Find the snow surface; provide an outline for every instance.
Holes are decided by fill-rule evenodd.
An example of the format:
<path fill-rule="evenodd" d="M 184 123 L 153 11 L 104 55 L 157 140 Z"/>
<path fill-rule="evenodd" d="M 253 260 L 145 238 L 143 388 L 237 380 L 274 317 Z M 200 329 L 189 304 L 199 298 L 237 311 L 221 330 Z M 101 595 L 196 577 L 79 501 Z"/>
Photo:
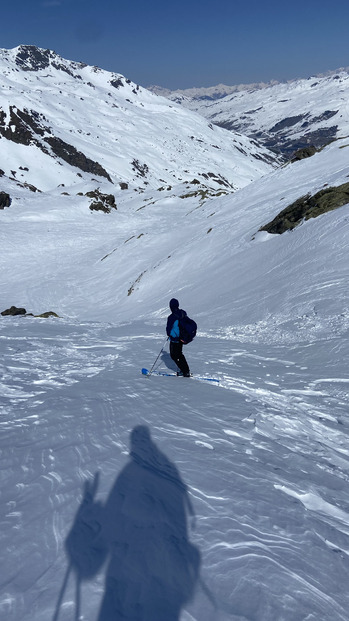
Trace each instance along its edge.
<path fill-rule="evenodd" d="M 90 212 L 87 197 L 75 195 L 86 187 L 83 180 L 64 196 L 59 188 L 36 195 L 3 176 L 0 189 L 12 195 L 12 205 L 0 212 L 0 311 L 14 304 L 36 314 L 54 310 L 60 318 L 0 317 L 0 391 L 1 463 L 0 561 L 1 565 L 0 616 L 5 621 L 122 621 L 348 621 L 349 561 L 348 284 L 349 205 L 302 224 L 293 231 L 276 237 L 257 230 L 299 196 L 348 181 L 349 139 L 341 139 L 311 158 L 275 170 L 231 195 L 202 201 L 184 182 L 170 188 L 116 192 L 118 209 L 109 214 Z M 161 369 L 173 368 L 164 339 L 169 299 L 174 296 L 199 325 L 198 336 L 185 350 L 192 373 L 219 379 L 219 385 L 176 377 L 143 377 L 140 368 L 155 365 Z M 99 184 L 102 191 L 111 186 L 106 181 Z"/>
<path fill-rule="evenodd" d="M 342 362 L 348 356 L 348 345 L 342 334 L 314 342 L 308 338 L 290 345 L 268 344 L 256 339 L 199 336 L 187 352 L 192 368 L 220 377 L 220 387 L 183 379 L 140 376 L 140 360 L 153 361 L 163 341 L 162 328 L 141 322 L 123 325 L 21 318 L 1 321 L 2 381 L 2 481 L 1 550 L 3 574 L 1 603 L 2 619 L 16 620 L 73 619 L 77 603 L 74 573 L 70 576 L 59 607 L 59 597 L 70 561 L 64 546 L 83 496 L 84 483 L 99 474 L 98 500 L 106 504 L 106 520 L 111 519 L 111 566 L 105 570 L 127 586 L 119 594 L 126 619 L 167 619 L 170 615 L 137 616 L 134 606 L 157 606 L 159 583 L 164 594 L 174 589 L 178 605 L 186 585 L 182 583 L 186 559 L 177 565 L 175 554 L 187 527 L 189 539 L 200 555 L 200 577 L 193 601 L 182 610 L 181 620 L 246 619 L 260 620 L 347 619 L 349 534 L 348 482 L 349 451 L 347 416 L 348 379 Z M 128 456 L 130 433 L 138 424 L 147 425 L 155 444 L 177 468 L 181 479 L 186 484 L 196 517 L 175 514 L 183 508 L 172 499 L 176 488 L 161 467 L 136 468 Z M 100 617 L 98 611 L 105 592 L 104 571 L 81 585 L 81 619 L 121 619 L 117 614 Z M 74 558 L 81 559 L 83 576 L 87 565 L 78 534 L 73 541 Z M 148 459 L 157 457 L 153 448 Z"/>

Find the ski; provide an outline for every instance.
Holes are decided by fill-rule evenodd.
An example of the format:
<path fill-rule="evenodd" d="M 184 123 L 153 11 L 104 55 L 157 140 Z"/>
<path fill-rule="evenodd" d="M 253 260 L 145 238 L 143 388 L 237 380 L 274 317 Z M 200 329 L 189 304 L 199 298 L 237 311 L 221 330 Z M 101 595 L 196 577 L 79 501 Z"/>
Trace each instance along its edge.
<path fill-rule="evenodd" d="M 142 368 L 142 374 L 146 376 L 154 375 L 170 377 L 177 377 L 177 373 L 172 373 L 161 371 L 156 370 L 151 372 L 147 369 L 146 368 Z M 217 383 L 219 383 L 219 379 L 203 377 L 195 375 L 192 375 L 191 378 L 194 379 L 201 381 L 207 381 Z"/>

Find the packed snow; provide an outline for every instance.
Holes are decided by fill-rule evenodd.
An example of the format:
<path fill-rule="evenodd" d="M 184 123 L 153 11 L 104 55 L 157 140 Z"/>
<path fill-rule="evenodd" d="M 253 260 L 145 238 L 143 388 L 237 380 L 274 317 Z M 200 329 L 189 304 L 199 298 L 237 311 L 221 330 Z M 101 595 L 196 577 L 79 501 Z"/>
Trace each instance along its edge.
<path fill-rule="evenodd" d="M 205 200 L 183 181 L 172 187 L 115 190 L 118 209 L 109 214 L 90 212 L 83 179 L 63 196 L 60 188 L 35 194 L 3 175 L 0 190 L 10 193 L 13 204 L 0 212 L 1 312 L 13 304 L 36 315 L 53 310 L 59 317 L 0 316 L 1 494 L 0 533 L 0 617 L 11 621 L 348 621 L 349 561 L 348 284 L 349 205 L 308 221 L 279 237 L 258 230 L 296 197 L 348 181 L 349 139 L 343 138 L 306 160 L 274 170 L 232 194 Z M 198 335 L 184 350 L 194 378 L 142 376 L 142 367 L 174 371 L 164 330 L 172 296 L 198 322 Z M 101 191 L 111 191 L 108 181 L 100 181 Z M 196 376 L 214 378 L 220 382 L 199 381 Z"/>

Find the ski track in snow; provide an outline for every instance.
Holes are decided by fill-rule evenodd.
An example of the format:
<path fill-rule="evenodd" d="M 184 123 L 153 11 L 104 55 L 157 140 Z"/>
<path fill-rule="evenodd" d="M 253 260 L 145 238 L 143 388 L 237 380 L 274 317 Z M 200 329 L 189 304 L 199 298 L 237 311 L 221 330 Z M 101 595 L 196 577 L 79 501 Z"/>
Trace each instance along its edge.
<path fill-rule="evenodd" d="M 201 576 L 194 598 L 181 613 L 181 621 L 329 621 L 346 621 L 348 612 L 349 544 L 349 446 L 347 416 L 348 381 L 336 356 L 327 358 L 327 374 L 318 376 L 321 358 L 342 345 L 338 336 L 330 343 L 267 344 L 259 339 L 233 339 L 228 330 L 220 335 L 198 337 L 186 350 L 193 371 L 220 379 L 219 386 L 168 377 L 142 377 L 140 367 L 154 360 L 163 342 L 162 327 L 137 324 L 120 326 L 24 318 L 0 322 L 1 380 L 1 561 L 3 572 L 0 602 L 1 617 L 10 621 L 47 621 L 54 617 L 68 562 L 63 546 L 82 497 L 84 482 L 100 473 L 99 499 L 104 502 L 118 474 L 128 462 L 130 431 L 138 424 L 147 424 L 156 445 L 177 467 L 190 493 L 196 516 L 190 518 L 190 538 L 201 554 Z M 104 589 L 103 571 L 81 588 L 81 620 L 96 621 Z M 73 577 L 68 582 L 59 610 L 59 619 L 68 621 L 76 612 L 76 596 Z M 165 351 L 158 361 L 165 370 L 170 358 Z"/>

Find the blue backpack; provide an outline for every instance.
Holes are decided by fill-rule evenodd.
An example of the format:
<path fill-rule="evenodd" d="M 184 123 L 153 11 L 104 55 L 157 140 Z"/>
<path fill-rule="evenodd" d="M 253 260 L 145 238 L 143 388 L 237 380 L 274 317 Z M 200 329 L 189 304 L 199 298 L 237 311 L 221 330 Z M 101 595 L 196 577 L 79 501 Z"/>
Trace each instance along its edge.
<path fill-rule="evenodd" d="M 197 325 L 195 321 L 190 318 L 186 315 L 179 320 L 179 339 L 183 344 L 187 344 L 191 342 L 194 338 L 196 334 L 197 330 Z"/>

